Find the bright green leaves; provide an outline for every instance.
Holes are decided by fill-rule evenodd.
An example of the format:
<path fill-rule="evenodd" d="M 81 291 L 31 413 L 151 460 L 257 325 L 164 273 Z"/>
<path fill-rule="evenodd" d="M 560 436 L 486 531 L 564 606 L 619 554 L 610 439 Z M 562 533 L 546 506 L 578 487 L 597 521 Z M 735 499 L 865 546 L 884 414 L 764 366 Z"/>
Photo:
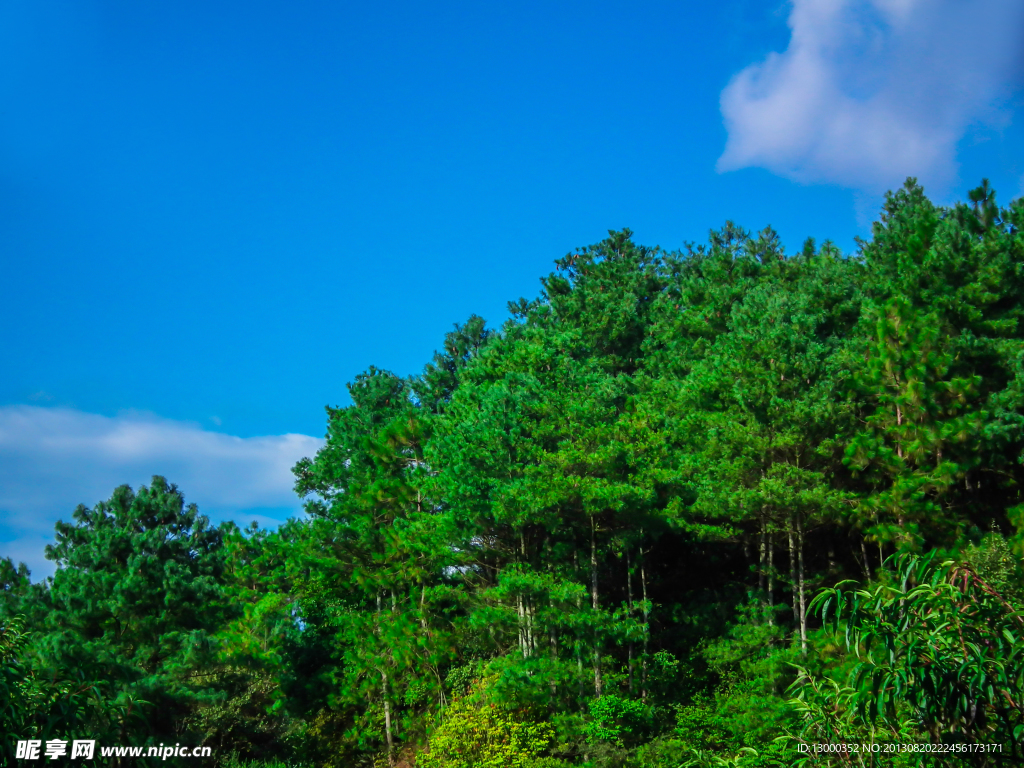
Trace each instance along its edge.
<path fill-rule="evenodd" d="M 831 693 L 823 696 L 822 686 L 805 675 L 799 683 L 806 716 L 815 727 L 839 736 L 842 731 L 839 721 L 827 722 L 829 706 L 852 726 L 878 725 L 898 734 L 915 731 L 918 738 L 939 742 L 1000 743 L 1006 756 L 1022 757 L 1019 731 L 1024 721 L 1024 618 L 1023 607 L 984 579 L 971 565 L 951 561 L 940 563 L 932 556 L 902 556 L 897 562 L 893 581 L 858 591 L 842 584 L 819 595 L 814 604 L 824 619 L 845 633 L 846 643 L 860 657 L 846 688 L 831 684 Z"/>
<path fill-rule="evenodd" d="M 547 749 L 554 735 L 552 727 L 545 723 L 532 722 L 518 713 L 501 709 L 484 701 L 467 697 L 457 701 L 444 711 L 439 726 L 431 735 L 429 751 L 417 755 L 416 764 L 422 768 L 529 768 L 537 763 L 533 761 Z"/>
<path fill-rule="evenodd" d="M 608 742 L 620 746 L 638 744 L 652 729 L 654 717 L 650 707 L 640 701 L 613 695 L 608 695 L 590 702 L 589 709 L 591 719 L 584 731 L 593 742 Z"/>

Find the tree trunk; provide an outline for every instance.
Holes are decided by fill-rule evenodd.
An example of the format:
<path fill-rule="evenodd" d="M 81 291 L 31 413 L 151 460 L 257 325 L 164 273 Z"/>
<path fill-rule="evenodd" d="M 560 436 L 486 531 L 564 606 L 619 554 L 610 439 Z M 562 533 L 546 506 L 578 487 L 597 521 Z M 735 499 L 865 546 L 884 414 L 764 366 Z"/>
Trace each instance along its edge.
<path fill-rule="evenodd" d="M 774 626 L 774 592 L 775 582 L 774 559 L 774 538 L 773 534 L 770 530 L 767 534 L 768 564 L 768 589 L 767 593 L 768 613 L 767 617 L 769 626 Z"/>
<path fill-rule="evenodd" d="M 597 622 L 597 613 L 599 609 L 599 602 L 596 541 L 596 517 L 591 514 L 591 555 L 590 555 L 592 608 L 594 613 L 594 621 Z M 595 696 L 599 698 L 602 694 L 602 679 L 600 661 L 600 647 L 596 628 L 593 643 L 593 659 Z"/>
<path fill-rule="evenodd" d="M 393 733 L 392 735 L 390 700 L 388 693 L 388 679 L 387 674 L 383 668 L 378 668 L 382 679 L 381 692 L 385 718 L 386 739 L 389 765 L 394 767 Z M 380 616 L 383 611 L 383 591 L 379 589 L 376 593 L 377 627 L 374 633 L 379 635 Z M 392 603 L 392 611 L 395 611 L 395 597 L 392 589 L 391 593 Z"/>
<path fill-rule="evenodd" d="M 516 595 L 516 603 L 518 619 L 518 637 L 522 658 L 527 658 L 529 654 L 526 642 L 526 622 L 522 595 Z"/>
<path fill-rule="evenodd" d="M 581 700 L 584 694 L 584 682 L 583 665 L 581 649 L 582 641 L 580 635 L 579 630 L 575 629 L 575 637 L 574 650 L 577 663 L 578 681 L 578 692 Z M 574 543 L 573 558 L 574 573 L 578 579 L 579 573 L 579 561 L 577 548 Z M 578 592 L 576 602 L 578 615 L 582 615 L 582 596 Z"/>
<path fill-rule="evenodd" d="M 794 626 L 799 626 L 799 616 L 800 618 L 796 558 L 796 549 L 794 535 L 793 513 L 787 521 L 787 531 L 789 558 L 790 579 L 792 603 L 792 614 Z"/>
<path fill-rule="evenodd" d="M 866 548 L 866 541 L 865 537 L 861 536 L 860 541 L 860 545 L 863 561 L 863 568 L 866 582 L 870 581 L 871 576 L 870 571 L 870 566 L 869 557 Z"/>
<path fill-rule="evenodd" d="M 633 613 L 632 569 L 628 543 L 625 552 L 627 571 L 627 613 L 628 621 L 627 626 L 632 623 Z M 632 638 L 627 641 L 628 665 L 628 685 L 631 698 L 635 694 L 634 681 L 634 644 Z"/>
<path fill-rule="evenodd" d="M 558 656 L 557 637 L 555 626 L 555 608 L 549 592 L 548 603 L 549 607 L 548 630 L 547 628 L 550 660 L 551 660 L 551 681 L 549 687 L 553 703 L 557 695 L 556 673 Z M 546 569 L 550 577 L 553 566 L 553 562 L 551 554 L 550 534 L 546 534 L 544 541 L 544 552 L 546 563 Z"/>
<path fill-rule="evenodd" d="M 382 681 L 382 693 L 385 719 L 388 760 L 390 766 L 394 766 L 394 753 L 392 729 L 390 703 L 388 693 L 388 681 L 387 674 L 382 670 L 380 670 Z"/>
<path fill-rule="evenodd" d="M 641 698 L 646 701 L 647 695 L 647 665 L 649 636 L 650 632 L 649 627 L 649 607 L 646 574 L 644 554 L 642 546 L 639 550 L 640 560 L 640 570 L 642 590 L 643 606 L 644 633 L 643 646 L 643 659 L 641 669 Z M 644 532 L 641 531 L 641 538 Z"/>
<path fill-rule="evenodd" d="M 760 520 L 759 562 L 758 560 L 758 584 L 759 600 L 763 602 L 763 597 L 765 590 L 765 580 L 766 542 L 765 527 L 763 517 Z"/>
<path fill-rule="evenodd" d="M 798 513 L 796 517 L 797 528 L 798 564 L 799 616 L 800 626 L 801 648 L 803 654 L 806 655 L 806 649 L 807 645 L 806 638 L 807 634 L 806 613 L 805 578 L 804 561 L 804 540 L 802 520 L 802 516 Z"/>
<path fill-rule="evenodd" d="M 536 654 L 537 647 L 536 638 L 534 630 L 535 622 L 535 610 L 532 599 L 528 597 L 526 600 L 527 638 L 527 647 L 531 656 Z"/>
<path fill-rule="evenodd" d="M 550 692 L 553 700 L 557 695 L 556 672 L 558 656 L 556 629 L 551 625 L 548 630 L 549 652 L 552 665 L 550 688 Z"/>

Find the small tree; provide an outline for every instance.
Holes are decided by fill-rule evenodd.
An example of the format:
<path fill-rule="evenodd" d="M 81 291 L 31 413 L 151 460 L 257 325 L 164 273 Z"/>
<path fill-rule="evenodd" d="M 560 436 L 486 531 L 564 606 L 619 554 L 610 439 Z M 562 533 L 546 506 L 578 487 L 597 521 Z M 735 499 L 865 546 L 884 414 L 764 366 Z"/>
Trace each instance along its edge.
<path fill-rule="evenodd" d="M 56 543 L 47 547 L 46 556 L 58 564 L 48 598 L 50 610 L 37 643 L 43 661 L 56 671 L 75 670 L 84 686 L 103 688 L 109 701 L 106 713 L 123 713 L 106 725 L 125 735 L 137 721 L 140 706 L 145 709 L 145 735 L 153 739 L 175 734 L 175 723 L 204 697 L 203 677 L 196 671 L 206 667 L 211 655 L 209 636 L 224 620 L 228 610 L 222 588 L 222 536 L 193 505 L 186 506 L 182 494 L 162 477 L 154 476 L 150 487 L 141 487 L 137 493 L 126 485 L 116 489 L 112 497 L 90 509 L 81 504 L 74 512 L 74 523 L 57 522 Z"/>

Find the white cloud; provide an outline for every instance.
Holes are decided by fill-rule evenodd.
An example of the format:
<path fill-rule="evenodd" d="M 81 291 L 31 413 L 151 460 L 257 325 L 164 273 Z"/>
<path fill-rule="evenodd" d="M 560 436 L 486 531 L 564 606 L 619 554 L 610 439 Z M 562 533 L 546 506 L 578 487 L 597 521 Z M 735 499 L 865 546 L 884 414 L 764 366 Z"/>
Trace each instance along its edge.
<path fill-rule="evenodd" d="M 721 107 L 729 139 L 717 166 L 720 171 L 758 166 L 795 181 L 833 183 L 873 193 L 901 185 L 906 176 L 917 176 L 928 186 L 945 188 L 957 179 L 956 144 L 972 126 L 1001 127 L 1010 119 L 1002 103 L 1024 80 L 1024 3 L 1019 0 L 794 0 L 788 22 L 792 32 L 789 48 L 739 72 L 721 94 Z"/>
<path fill-rule="evenodd" d="M 109 497 L 116 486 L 127 483 L 136 488 L 158 473 L 179 486 L 188 501 L 198 503 L 201 512 L 217 519 L 234 519 L 243 525 L 254 519 L 264 525 L 278 522 L 269 514 L 282 516 L 301 507 L 292 489 L 294 479 L 289 470 L 299 458 L 313 455 L 323 443 L 317 438 L 296 434 L 243 438 L 204 430 L 197 425 L 129 411 L 112 418 L 70 409 L 18 405 L 0 407 L 0 539 L 0 555 L 26 561 L 36 578 L 52 573 L 52 566 L 43 557 L 43 546 L 52 539 L 53 525 L 59 519 L 69 520 L 79 502 L 90 506 Z"/>

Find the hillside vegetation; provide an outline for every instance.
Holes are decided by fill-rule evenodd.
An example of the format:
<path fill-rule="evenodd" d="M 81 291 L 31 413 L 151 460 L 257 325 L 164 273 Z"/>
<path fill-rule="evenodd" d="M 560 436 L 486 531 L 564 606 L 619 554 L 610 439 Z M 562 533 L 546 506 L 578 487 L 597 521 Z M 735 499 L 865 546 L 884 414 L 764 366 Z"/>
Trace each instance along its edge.
<path fill-rule="evenodd" d="M 870 239 L 849 257 L 827 242 L 787 255 L 771 228 L 752 235 L 732 223 L 676 253 L 639 245 L 626 229 L 559 259 L 537 299 L 510 302 L 511 320 L 495 330 L 475 316 L 455 327 L 421 375 L 405 378 L 371 367 L 348 386 L 352 405 L 327 409 L 326 445 L 293 469 L 308 514 L 273 531 L 212 525 L 161 476 L 136 492 L 126 486 L 56 528 L 54 578 L 38 585 L 7 560 L 0 597 L 0 721 L 8 738 L 94 738 L 105 744 L 210 744 L 219 765 L 456 768 L 509 768 L 848 765 L 1019 765 L 1024 759 L 1024 321 L 1024 199 L 1000 209 L 987 182 L 954 208 L 938 207 L 910 180 L 887 200 Z"/>

